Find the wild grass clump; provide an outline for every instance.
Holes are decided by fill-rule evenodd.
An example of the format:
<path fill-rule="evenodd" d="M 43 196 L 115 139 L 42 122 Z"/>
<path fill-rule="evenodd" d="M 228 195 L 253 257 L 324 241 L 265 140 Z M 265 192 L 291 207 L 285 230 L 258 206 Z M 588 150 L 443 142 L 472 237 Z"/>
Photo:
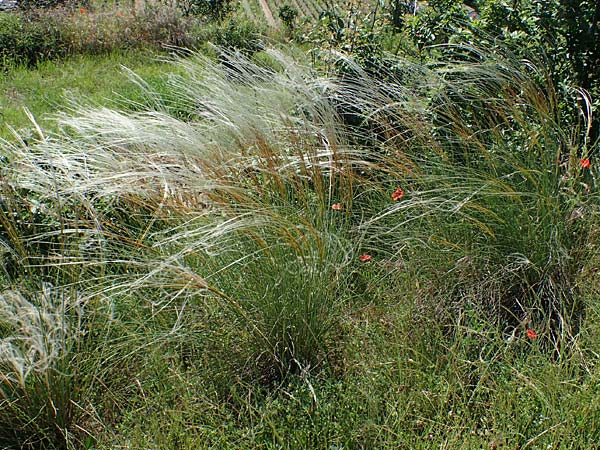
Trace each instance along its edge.
<path fill-rule="evenodd" d="M 62 39 L 70 54 L 94 54 L 103 53 L 117 49 L 139 48 L 145 46 L 156 48 L 163 46 L 173 46 L 190 47 L 197 44 L 192 35 L 194 30 L 197 25 L 197 21 L 184 17 L 178 9 L 172 6 L 164 4 L 137 11 L 127 8 L 100 9 L 96 10 L 83 8 L 74 11 L 68 10 L 56 10 L 40 12 L 42 16 L 55 22 L 55 26 L 61 31 Z"/>
<path fill-rule="evenodd" d="M 350 240 L 348 219 L 343 212 L 330 207 L 336 203 L 351 205 L 357 167 L 362 164 L 337 130 L 336 113 L 326 101 L 318 101 L 319 84 L 304 78 L 307 70 L 287 62 L 279 72 L 255 64 L 231 53 L 224 62 L 216 64 L 202 57 L 180 61 L 189 74 L 172 80 L 173 90 L 167 100 L 148 92 L 147 98 L 156 97 L 155 110 L 136 113 L 104 109 L 91 111 L 63 120 L 73 137 L 54 142 L 49 140 L 27 151 L 19 163 L 28 167 L 15 176 L 40 197 L 54 188 L 64 204 L 84 205 L 76 219 L 65 226 L 71 235 L 96 235 L 101 243 L 100 260 L 73 250 L 68 263 L 87 265 L 98 264 L 118 273 L 101 285 L 102 294 L 163 287 L 172 289 L 164 302 L 190 291 L 222 305 L 255 337 L 255 357 L 266 360 L 281 373 L 319 367 L 327 353 L 324 343 L 337 315 L 337 307 L 347 294 L 345 281 L 357 246 Z M 108 220 L 120 216 L 117 224 Z"/>
<path fill-rule="evenodd" d="M 394 204 L 373 213 L 360 227 L 387 249 L 386 254 L 409 265 L 416 265 L 439 276 L 431 289 L 450 289 L 452 301 L 463 309 L 467 304 L 499 320 L 499 324 L 518 328 L 535 327 L 546 336 L 561 340 L 574 336 L 585 309 L 577 289 L 579 274 L 594 255 L 597 196 L 594 165 L 590 158 L 595 144 L 588 141 L 590 124 L 584 120 L 590 113 L 567 117 L 560 102 L 572 101 L 589 110 L 590 102 L 585 92 L 573 90 L 567 98 L 556 93 L 548 75 L 530 62 L 516 60 L 510 55 L 486 56 L 471 48 L 448 48 L 456 57 L 455 61 L 436 63 L 424 68 L 423 78 L 412 85 L 369 80 L 367 73 L 359 72 L 361 82 L 351 86 L 347 101 L 369 125 L 378 124 L 381 146 L 393 159 L 384 154 L 382 165 L 395 165 L 400 155 L 414 162 L 415 171 L 405 173 L 399 183 L 405 196 Z M 341 83 L 340 91 L 348 90 L 347 85 Z M 405 81 L 406 69 L 400 70 Z"/>
<path fill-rule="evenodd" d="M 259 33 L 266 31 L 251 22 L 234 17 L 226 20 L 214 22 L 203 16 L 187 16 L 175 5 L 161 3 L 138 9 L 118 5 L 74 8 L 69 6 L 57 6 L 50 8 L 29 9 L 22 11 L 0 12 L 0 70 L 7 71 L 19 66 L 34 67 L 41 62 L 76 55 L 95 55 L 121 51 L 147 49 L 158 51 L 204 47 L 208 41 L 225 47 L 242 49 L 251 55 L 260 48 Z"/>
<path fill-rule="evenodd" d="M 543 72 L 508 55 L 491 57 L 457 46 L 455 60 L 425 66 L 399 61 L 385 83 L 371 78 L 356 66 L 341 79 L 326 80 L 273 52 L 277 69 L 262 67 L 241 56 L 224 52 L 218 64 L 201 57 L 179 61 L 188 75 L 172 79 L 170 99 L 147 91 L 153 111 L 134 113 L 106 109 L 85 111 L 63 121 L 74 137 L 43 144 L 28 154 L 28 181 L 40 196 L 50 188 L 45 180 L 52 180 L 69 202 L 88 202 L 88 220 L 98 234 L 106 237 L 103 204 L 114 214 L 121 208 L 140 207 L 149 218 L 147 226 L 135 241 L 136 247 L 122 250 L 136 261 L 138 248 L 146 248 L 143 265 L 154 268 L 140 280 L 125 280 L 123 290 L 157 276 L 165 283 L 212 293 L 247 320 L 278 360 L 312 342 L 302 353 L 306 358 L 321 338 L 311 317 L 332 318 L 323 312 L 344 295 L 344 269 L 363 250 L 393 272 L 402 266 L 419 267 L 433 293 L 450 292 L 449 310 L 474 307 L 514 330 L 535 327 L 540 335 L 562 338 L 574 335 L 585 309 L 577 293 L 577 278 L 591 254 L 597 200 L 586 132 L 588 124 L 570 117 L 574 127 L 565 131 L 557 94 Z M 350 115 L 363 125 L 343 125 L 341 118 Z M 321 271 L 323 296 L 315 296 Z M 287 341 L 295 333 L 305 343 Z M 574 94 L 586 106 L 585 93 Z M 223 257 L 222 269 L 213 265 Z"/>
<path fill-rule="evenodd" d="M 45 448 L 50 445 L 64 448 L 77 442 L 84 428 L 78 430 L 72 426 L 76 421 L 75 417 L 81 417 L 86 410 L 75 402 L 82 399 L 72 391 L 78 389 L 78 379 L 91 374 L 84 374 L 84 367 L 73 366 L 73 356 L 82 332 L 83 306 L 76 295 L 46 285 L 40 291 L 30 294 L 8 289 L 0 295 L 1 315 L 0 321 L 2 332 L 0 343 L 0 419 L 0 444 L 5 448 Z M 75 368 L 83 371 L 74 374 Z"/>

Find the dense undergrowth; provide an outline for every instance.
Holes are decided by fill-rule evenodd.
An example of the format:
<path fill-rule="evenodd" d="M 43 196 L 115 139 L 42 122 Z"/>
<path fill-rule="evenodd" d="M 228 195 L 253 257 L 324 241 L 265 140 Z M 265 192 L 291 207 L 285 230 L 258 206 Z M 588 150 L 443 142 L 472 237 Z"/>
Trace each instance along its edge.
<path fill-rule="evenodd" d="M 221 49 L 217 60 L 195 55 L 176 61 L 177 68 L 159 91 L 138 80 L 144 101 L 132 109 L 82 106 L 59 118 L 59 133 L 2 142 L 2 236 L 4 261 L 0 358 L 0 445 L 9 448 L 470 448 L 582 448 L 598 442 L 598 395 L 597 189 L 588 97 L 584 91 L 557 92 L 551 77 L 536 64 L 505 53 L 489 53 L 464 46 L 447 46 L 441 59 L 422 64 L 396 57 L 385 74 L 366 71 L 349 59 L 338 58 L 344 75 L 324 77 L 302 60 L 271 49 L 254 60 Z"/>
<path fill-rule="evenodd" d="M 142 9 L 126 5 L 88 2 L 87 7 L 61 6 L 32 8 L 13 11 L 0 11 L 0 72 L 5 73 L 19 67 L 33 67 L 50 60 L 57 60 L 80 55 L 100 55 L 128 51 L 175 51 L 179 49 L 198 49 L 210 42 L 220 45 L 253 51 L 258 44 L 258 35 L 265 32 L 264 28 L 241 17 L 225 17 L 217 22 L 204 16 L 186 15 L 174 4 L 159 3 Z"/>

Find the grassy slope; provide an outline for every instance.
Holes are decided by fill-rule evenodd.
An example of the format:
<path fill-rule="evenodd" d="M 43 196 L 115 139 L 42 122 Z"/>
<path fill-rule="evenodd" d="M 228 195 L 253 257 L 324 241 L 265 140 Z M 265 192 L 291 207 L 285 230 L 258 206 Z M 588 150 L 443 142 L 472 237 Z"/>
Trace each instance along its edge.
<path fill-rule="evenodd" d="M 466 331 L 459 339 L 448 340 L 437 327 L 434 319 L 419 316 L 419 311 L 412 311 L 422 288 L 413 286 L 409 276 L 401 286 L 387 287 L 384 292 L 365 289 L 368 294 L 347 312 L 340 331 L 341 368 L 313 377 L 296 377 L 270 391 L 250 386 L 232 376 L 236 369 L 236 344 L 235 332 L 224 327 L 208 352 L 197 350 L 192 361 L 181 362 L 180 347 L 149 348 L 142 365 L 128 368 L 135 378 L 121 380 L 131 388 L 105 393 L 103 419 L 106 429 L 97 447 L 104 448 L 436 448 L 590 448 L 600 437 L 598 390 L 600 383 L 597 354 L 600 331 L 593 313 L 588 317 L 581 341 L 582 349 L 567 360 L 551 361 L 537 348 L 536 342 L 524 339 L 509 347 L 500 336 L 488 335 L 485 324 L 476 318 L 457 318 L 457 324 Z M 64 97 L 83 97 L 100 104 L 112 103 L 115 93 L 134 99 L 138 90 L 120 71 L 121 64 L 133 69 L 147 80 L 157 82 L 171 68 L 155 61 L 151 54 L 133 53 L 90 58 L 80 57 L 61 63 L 47 63 L 32 71 L 17 69 L 0 82 L 3 119 L 2 136 L 7 136 L 6 122 L 18 128 L 28 126 L 22 107 L 28 107 L 46 128 L 52 124 L 44 118 L 65 103 Z M 360 277 L 367 286 L 376 284 L 366 265 L 360 267 Z M 111 424 L 111 401 L 116 419 Z M 590 301 L 597 295 L 590 289 Z"/>
<path fill-rule="evenodd" d="M 11 136 L 8 126 L 18 129 L 28 128 L 30 124 L 24 109 L 29 109 L 43 129 L 53 129 L 51 114 L 65 108 L 69 99 L 85 100 L 98 105 L 113 105 L 117 96 L 135 100 L 138 90 L 123 70 L 124 66 L 134 71 L 150 83 L 157 82 L 170 70 L 171 66 L 160 61 L 156 54 L 149 51 L 131 51 L 93 56 L 76 56 L 64 61 L 49 61 L 42 63 L 34 70 L 23 68 L 17 68 L 0 78 L 0 137 L 7 138 Z"/>

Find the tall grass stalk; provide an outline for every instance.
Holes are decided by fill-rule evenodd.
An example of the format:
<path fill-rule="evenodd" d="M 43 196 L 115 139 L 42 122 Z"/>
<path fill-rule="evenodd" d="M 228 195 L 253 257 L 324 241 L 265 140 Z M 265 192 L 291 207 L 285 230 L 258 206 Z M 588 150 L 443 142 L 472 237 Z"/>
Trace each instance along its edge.
<path fill-rule="evenodd" d="M 72 418 L 79 413 L 71 391 L 77 384 L 73 383 L 71 350 L 78 338 L 77 333 L 81 331 L 78 322 L 82 316 L 82 308 L 77 297 L 70 296 L 68 292 L 61 293 L 46 285 L 40 293 L 29 296 L 13 290 L 3 292 L 0 296 L 2 337 L 0 341 L 0 419 L 0 444 L 5 448 L 38 448 L 49 445 L 67 445 L 76 443 L 76 438 L 70 435 Z"/>

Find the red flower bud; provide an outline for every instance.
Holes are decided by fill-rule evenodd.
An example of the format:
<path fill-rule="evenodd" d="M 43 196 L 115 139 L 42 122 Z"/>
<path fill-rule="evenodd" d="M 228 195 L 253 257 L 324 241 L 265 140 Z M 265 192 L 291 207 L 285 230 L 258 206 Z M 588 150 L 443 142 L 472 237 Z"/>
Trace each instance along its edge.
<path fill-rule="evenodd" d="M 403 198 L 405 194 L 401 187 L 398 187 L 394 193 L 391 196 L 394 201 L 398 201 L 399 199 Z"/>
<path fill-rule="evenodd" d="M 534 330 L 528 329 L 527 328 L 526 333 L 528 337 L 528 338 L 532 339 L 536 339 L 538 337 L 536 332 Z"/>

